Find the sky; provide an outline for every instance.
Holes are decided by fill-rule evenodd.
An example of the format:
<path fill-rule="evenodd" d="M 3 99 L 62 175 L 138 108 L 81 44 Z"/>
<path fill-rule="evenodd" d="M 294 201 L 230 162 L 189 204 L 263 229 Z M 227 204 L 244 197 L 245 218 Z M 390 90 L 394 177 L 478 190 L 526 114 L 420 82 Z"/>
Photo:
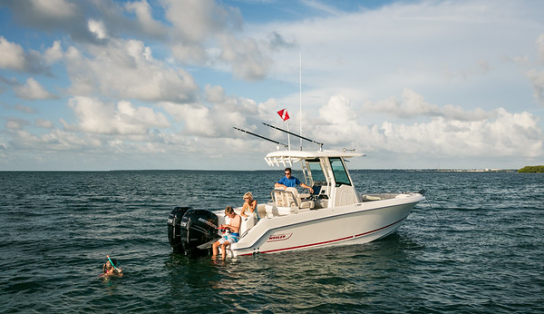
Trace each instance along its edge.
<path fill-rule="evenodd" d="M 262 124 L 267 123 L 324 143 L 324 149 L 353 149 L 367 156 L 350 160 L 350 169 L 518 169 L 528 165 L 544 165 L 544 0 L 407 1 L 257 0 L 153 0 L 131 1 L 95 0 L 0 0 L 0 171 L 88 171 L 170 169 L 221 170 L 252 170 L 269 169 L 263 157 L 278 146 L 234 129 L 240 128 L 287 144 L 287 135 Z M 284 122 L 276 112 L 286 109 L 291 119 Z M 319 146 L 304 141 L 303 150 L 317 150 Z M 292 149 L 300 150 L 300 140 L 290 137 Z"/>

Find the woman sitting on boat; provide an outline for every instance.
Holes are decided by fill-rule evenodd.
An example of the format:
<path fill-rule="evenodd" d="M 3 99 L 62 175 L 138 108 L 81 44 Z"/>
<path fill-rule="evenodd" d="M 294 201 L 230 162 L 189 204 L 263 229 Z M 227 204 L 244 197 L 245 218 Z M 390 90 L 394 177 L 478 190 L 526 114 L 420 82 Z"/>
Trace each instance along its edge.
<path fill-rule="evenodd" d="M 250 213 L 254 213 L 254 214 L 258 221 L 260 218 L 257 211 L 257 201 L 253 199 L 253 196 L 251 192 L 248 192 L 243 195 L 244 202 L 240 215 L 243 217 L 248 217 L 248 216 L 245 211 L 249 211 Z"/>

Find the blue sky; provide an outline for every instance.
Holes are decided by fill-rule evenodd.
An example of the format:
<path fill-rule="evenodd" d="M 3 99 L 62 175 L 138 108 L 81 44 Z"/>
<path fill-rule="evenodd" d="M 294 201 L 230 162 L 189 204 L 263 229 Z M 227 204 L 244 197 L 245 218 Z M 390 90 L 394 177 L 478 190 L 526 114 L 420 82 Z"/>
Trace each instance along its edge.
<path fill-rule="evenodd" d="M 0 0 L 0 170 L 93 170 L 166 169 L 243 170 L 268 169 L 262 157 L 276 146 L 233 130 L 234 125 L 286 143 L 285 135 L 261 125 L 261 121 L 287 128 L 276 112 L 286 107 L 290 114 L 289 129 L 299 131 L 302 113 L 302 134 L 325 144 L 325 149 L 354 149 L 368 156 L 351 161 L 351 168 L 373 169 L 486 168 L 516 168 L 544 163 L 544 33 L 544 2 L 527 0 L 421 1 L 366 1 L 270 0 L 190 1 L 158 0 L 138 1 Z M 302 67 L 302 95 L 299 91 L 300 63 Z M 306 143 L 304 149 L 317 149 Z"/>

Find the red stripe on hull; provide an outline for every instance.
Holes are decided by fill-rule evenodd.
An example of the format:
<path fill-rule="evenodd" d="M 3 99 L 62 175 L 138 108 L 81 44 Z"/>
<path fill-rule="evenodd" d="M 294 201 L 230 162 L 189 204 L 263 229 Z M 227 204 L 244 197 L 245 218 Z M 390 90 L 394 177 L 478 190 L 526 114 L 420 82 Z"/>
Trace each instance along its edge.
<path fill-rule="evenodd" d="M 354 236 L 355 237 L 357 237 L 365 235 L 382 230 L 387 228 L 391 226 L 401 222 L 405 219 L 407 218 L 407 216 L 393 223 L 378 229 L 371 231 L 359 234 Z"/>
<path fill-rule="evenodd" d="M 308 247 L 330 243 L 332 243 L 349 239 L 355 238 L 373 233 L 385 229 L 401 222 L 407 218 L 407 216 L 393 223 L 383 227 L 370 231 L 364 233 L 358 234 L 354 236 L 350 236 L 338 239 L 327 241 L 309 244 L 298 246 L 273 250 L 258 252 L 260 254 L 276 252 L 298 249 Z M 239 256 L 249 256 L 254 254 L 252 253 L 248 253 L 250 254 L 242 254 Z"/>

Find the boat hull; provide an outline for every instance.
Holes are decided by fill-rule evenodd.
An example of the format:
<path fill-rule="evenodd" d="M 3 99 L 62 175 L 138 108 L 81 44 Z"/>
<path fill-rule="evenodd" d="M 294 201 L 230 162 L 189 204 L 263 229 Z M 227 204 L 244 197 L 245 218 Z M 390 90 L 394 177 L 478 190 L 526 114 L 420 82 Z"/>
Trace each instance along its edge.
<path fill-rule="evenodd" d="M 310 249 L 342 245 L 365 243 L 382 238 L 396 231 L 417 203 L 424 199 L 422 195 L 415 193 L 411 194 L 402 194 L 404 197 L 368 202 L 363 202 L 351 205 L 315 210 L 309 210 L 279 217 L 263 218 L 237 243 L 232 245 L 229 254 L 233 256 L 240 256 L 264 253 L 275 253 L 289 251 Z"/>

